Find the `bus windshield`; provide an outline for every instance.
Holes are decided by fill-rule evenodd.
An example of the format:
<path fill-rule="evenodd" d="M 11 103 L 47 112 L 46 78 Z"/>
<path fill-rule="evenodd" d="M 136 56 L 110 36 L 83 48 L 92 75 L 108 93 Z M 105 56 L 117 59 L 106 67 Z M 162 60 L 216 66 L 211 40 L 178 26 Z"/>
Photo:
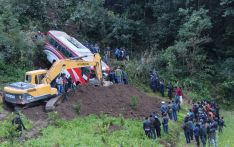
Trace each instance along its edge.
<path fill-rule="evenodd" d="M 68 39 L 67 40 L 79 49 L 86 49 L 86 47 L 84 46 L 78 41 L 73 37 L 71 37 Z"/>

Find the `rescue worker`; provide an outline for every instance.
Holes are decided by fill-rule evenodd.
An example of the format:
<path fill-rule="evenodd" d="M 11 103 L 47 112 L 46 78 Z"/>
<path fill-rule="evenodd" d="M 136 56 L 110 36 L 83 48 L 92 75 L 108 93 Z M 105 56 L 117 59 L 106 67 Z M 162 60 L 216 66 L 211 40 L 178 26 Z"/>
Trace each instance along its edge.
<path fill-rule="evenodd" d="M 59 75 L 56 80 L 56 83 L 59 95 L 62 95 L 64 90 L 63 85 L 63 80 L 62 75 Z"/>
<path fill-rule="evenodd" d="M 203 147 L 207 146 L 206 145 L 207 139 L 207 126 L 205 122 L 202 121 L 204 120 L 200 120 L 201 123 L 200 128 L 200 137 Z"/>
<path fill-rule="evenodd" d="M 187 120 L 185 120 L 183 126 L 185 136 L 187 144 L 191 143 L 190 142 L 190 131 L 189 124 Z"/>
<path fill-rule="evenodd" d="M 156 131 L 155 122 L 156 124 L 155 117 L 152 115 L 151 114 L 149 119 L 151 124 L 151 135 L 152 139 L 156 139 Z"/>
<path fill-rule="evenodd" d="M 161 123 L 159 119 L 159 116 L 157 115 L 155 115 L 155 124 L 154 125 L 156 129 L 157 137 L 161 138 L 159 137 L 161 137 Z"/>
<path fill-rule="evenodd" d="M 66 76 L 65 75 L 64 73 L 62 76 L 63 77 L 63 81 L 64 93 L 64 100 L 67 101 L 68 99 L 68 94 L 67 96 L 68 92 L 68 81 Z"/>
<path fill-rule="evenodd" d="M 108 54 L 109 53 L 105 52 L 104 59 L 105 63 L 108 64 L 108 60 L 109 56 L 108 58 Z"/>
<path fill-rule="evenodd" d="M 221 117 L 218 122 L 219 130 L 220 134 L 221 133 L 223 132 L 223 127 L 226 126 L 224 122 L 224 117 Z"/>
<path fill-rule="evenodd" d="M 111 56 L 110 54 L 111 50 L 110 46 L 107 46 L 106 48 L 106 52 L 109 59 Z"/>
<path fill-rule="evenodd" d="M 171 102 L 173 103 L 172 108 L 173 112 L 171 113 L 173 113 L 173 117 L 174 121 L 177 121 L 177 104 L 173 101 Z"/>
<path fill-rule="evenodd" d="M 169 133 L 168 128 L 169 118 L 168 120 L 167 114 L 164 114 L 162 120 L 162 122 L 164 133 L 168 134 Z"/>
<path fill-rule="evenodd" d="M 145 117 L 145 119 L 143 123 L 143 128 L 145 132 L 145 135 L 149 138 L 151 138 L 151 124 L 148 118 L 149 117 Z"/>
<path fill-rule="evenodd" d="M 122 83 L 121 79 L 122 77 L 122 69 L 121 71 L 120 67 L 119 65 L 115 71 L 115 73 L 116 83 L 120 84 L 118 83 Z"/>
<path fill-rule="evenodd" d="M 180 107 L 180 102 L 179 97 L 176 93 L 175 100 L 175 102 L 177 106 L 177 110 L 179 113 Z"/>
<path fill-rule="evenodd" d="M 162 103 L 161 107 L 160 108 L 162 116 L 168 112 L 168 107 L 166 103 L 165 102 L 165 101 L 160 102 Z"/>
<path fill-rule="evenodd" d="M 123 78 L 122 76 L 123 82 L 124 84 L 128 84 L 128 76 L 126 72 L 127 71 L 122 70 L 122 74 Z"/>
<path fill-rule="evenodd" d="M 210 137 L 210 142 L 214 145 L 212 146 L 217 147 L 218 145 L 217 144 L 217 140 L 216 135 L 217 125 L 218 125 L 216 121 L 213 120 L 210 124 L 210 131 L 209 129 Z"/>
<path fill-rule="evenodd" d="M 169 102 L 168 107 L 168 112 L 167 112 L 170 119 L 171 121 L 173 119 L 172 115 L 173 111 L 172 109 L 173 105 L 171 102 Z"/>
<path fill-rule="evenodd" d="M 155 92 L 156 92 L 157 87 L 156 83 L 157 85 L 156 80 L 157 78 L 155 73 L 152 71 L 151 70 L 150 81 L 150 86 L 154 93 Z"/>
<path fill-rule="evenodd" d="M 168 89 L 168 95 L 169 99 L 172 99 L 173 85 L 172 86 L 171 82 L 169 82 Z"/>
<path fill-rule="evenodd" d="M 201 146 L 200 145 L 199 137 L 200 133 L 200 125 L 198 124 L 196 124 L 193 131 L 194 133 L 195 140 L 197 144 L 197 147 Z"/>
<path fill-rule="evenodd" d="M 162 79 L 160 82 L 160 92 L 162 96 L 163 98 L 164 96 L 164 81 Z"/>
<path fill-rule="evenodd" d="M 20 115 L 17 111 L 16 113 L 16 117 L 12 120 L 12 124 L 15 125 L 16 125 L 16 131 L 21 133 L 20 134 L 21 136 L 22 132 L 22 131 L 26 129 L 20 117 Z"/>
<path fill-rule="evenodd" d="M 114 83 L 115 83 L 116 79 L 115 81 L 116 78 L 115 77 L 115 71 L 112 70 L 109 75 L 109 80 Z"/>
<path fill-rule="evenodd" d="M 193 122 L 191 118 L 189 118 L 188 122 L 190 134 L 190 140 L 193 140 L 193 132 L 194 126 Z"/>

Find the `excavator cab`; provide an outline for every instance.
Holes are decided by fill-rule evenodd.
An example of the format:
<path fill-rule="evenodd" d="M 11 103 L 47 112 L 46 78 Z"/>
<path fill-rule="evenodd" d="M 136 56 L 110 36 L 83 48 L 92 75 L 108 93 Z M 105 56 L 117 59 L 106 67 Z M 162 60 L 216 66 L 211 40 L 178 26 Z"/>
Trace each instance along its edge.
<path fill-rule="evenodd" d="M 26 83 L 37 84 L 42 84 L 43 82 L 42 80 L 45 76 L 47 72 L 47 70 L 36 70 L 32 71 L 26 72 L 25 77 L 25 81 Z"/>

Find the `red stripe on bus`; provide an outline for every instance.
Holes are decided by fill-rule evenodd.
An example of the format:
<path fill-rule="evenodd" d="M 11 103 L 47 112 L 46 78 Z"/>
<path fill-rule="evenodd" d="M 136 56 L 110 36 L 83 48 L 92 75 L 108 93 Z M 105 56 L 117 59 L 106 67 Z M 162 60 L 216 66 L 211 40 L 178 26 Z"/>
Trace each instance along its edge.
<path fill-rule="evenodd" d="M 74 82 L 77 83 L 78 79 L 77 81 L 76 79 L 72 70 L 73 69 L 67 69 L 67 70 L 71 76 Z"/>
<path fill-rule="evenodd" d="M 65 59 L 66 57 L 52 46 L 53 45 L 47 44 L 46 44 L 45 48 L 46 47 L 52 51 L 54 52 L 52 53 L 56 53 L 55 54 L 60 56 L 62 58 L 60 59 Z"/>
<path fill-rule="evenodd" d="M 74 68 L 75 72 L 76 72 L 80 79 L 80 83 L 83 84 L 87 83 L 83 77 L 82 74 L 82 70 L 79 68 Z"/>

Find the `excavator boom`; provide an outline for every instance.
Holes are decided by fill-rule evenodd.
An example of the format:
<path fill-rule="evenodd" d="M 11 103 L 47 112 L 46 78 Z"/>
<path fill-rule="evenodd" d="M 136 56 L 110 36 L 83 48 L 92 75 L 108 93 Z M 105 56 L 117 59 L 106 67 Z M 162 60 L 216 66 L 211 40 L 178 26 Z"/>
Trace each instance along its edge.
<path fill-rule="evenodd" d="M 102 81 L 103 76 L 102 73 L 101 62 L 101 58 L 99 54 L 94 54 L 94 61 L 87 61 L 81 60 L 69 59 L 65 59 L 56 61 L 53 65 L 48 71 L 43 79 L 43 83 L 48 84 L 50 84 L 63 70 L 75 68 L 84 67 L 94 66 L 95 68 L 96 75 L 99 81 Z"/>

